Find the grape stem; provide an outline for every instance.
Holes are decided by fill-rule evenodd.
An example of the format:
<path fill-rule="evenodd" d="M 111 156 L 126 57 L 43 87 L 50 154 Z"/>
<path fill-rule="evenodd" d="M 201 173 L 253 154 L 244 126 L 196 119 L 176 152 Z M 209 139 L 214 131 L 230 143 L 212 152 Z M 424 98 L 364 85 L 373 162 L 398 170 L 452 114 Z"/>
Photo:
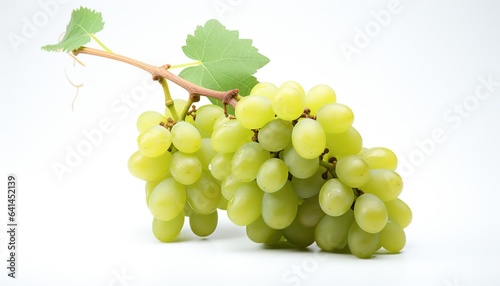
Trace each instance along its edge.
<path fill-rule="evenodd" d="M 238 100 L 242 97 L 238 95 L 238 89 L 234 89 L 226 91 L 217 91 L 205 88 L 188 81 L 169 71 L 170 65 L 155 66 L 124 56 L 114 53 L 83 46 L 73 51 L 74 55 L 84 54 L 97 56 L 115 60 L 135 66 L 150 73 L 154 80 L 166 79 L 171 81 L 183 88 L 189 93 L 190 98 L 194 101 L 201 96 L 209 97 L 221 100 L 223 105 L 225 113 L 227 117 L 227 111 L 226 106 L 229 105 L 235 108 Z"/>

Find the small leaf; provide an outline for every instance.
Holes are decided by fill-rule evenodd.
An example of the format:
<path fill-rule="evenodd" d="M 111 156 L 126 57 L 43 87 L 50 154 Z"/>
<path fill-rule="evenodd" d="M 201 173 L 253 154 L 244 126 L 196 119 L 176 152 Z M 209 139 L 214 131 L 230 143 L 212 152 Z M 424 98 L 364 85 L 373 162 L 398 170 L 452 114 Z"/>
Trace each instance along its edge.
<path fill-rule="evenodd" d="M 90 42 L 92 35 L 102 30 L 104 26 L 104 24 L 101 13 L 84 7 L 81 7 L 73 11 L 71 17 L 69 24 L 67 25 L 65 35 L 61 41 L 57 44 L 43 46 L 42 49 L 48 51 L 63 51 L 70 52 Z"/>
<path fill-rule="evenodd" d="M 179 75 L 181 77 L 194 83 L 210 89 L 224 91 L 237 88 L 240 95 L 244 96 L 249 94 L 251 90 L 258 82 L 253 75 L 257 70 L 268 63 L 269 59 L 258 52 L 258 49 L 252 46 L 252 40 L 246 39 L 239 39 L 239 35 L 238 31 L 232 31 L 228 30 L 220 23 L 216 20 L 208 20 L 204 26 L 198 26 L 193 35 L 188 35 L 186 42 L 186 46 L 183 46 L 184 53 L 190 58 L 201 62 L 199 66 L 185 68 Z M 213 103 L 222 106 L 221 100 L 209 98 Z M 232 109 L 228 111 L 232 114 Z"/>

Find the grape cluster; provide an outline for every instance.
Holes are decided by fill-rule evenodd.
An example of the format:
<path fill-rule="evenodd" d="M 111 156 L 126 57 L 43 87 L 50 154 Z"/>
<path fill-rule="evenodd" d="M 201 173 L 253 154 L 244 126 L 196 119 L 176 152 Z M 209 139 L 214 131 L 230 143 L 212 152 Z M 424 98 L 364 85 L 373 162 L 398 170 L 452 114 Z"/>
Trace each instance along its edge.
<path fill-rule="evenodd" d="M 173 241 L 181 231 L 186 216 L 193 234 L 204 237 L 214 232 L 218 221 L 218 209 L 226 210 L 230 221 L 239 226 L 245 226 L 248 238 L 257 243 L 272 245 L 285 242 L 300 247 L 307 247 L 315 242 L 322 250 L 332 252 L 349 252 L 361 258 L 369 258 L 382 247 L 390 252 L 399 252 L 407 242 L 404 229 L 411 223 L 412 213 L 408 205 L 399 198 L 403 185 L 401 177 L 396 173 L 397 157 L 391 150 L 381 147 L 363 148 L 361 135 L 353 126 L 354 114 L 348 106 L 336 102 L 336 94 L 332 88 L 322 84 L 314 86 L 306 93 L 300 84 L 289 80 L 278 87 L 271 83 L 261 82 L 253 88 L 250 95 L 242 98 L 236 105 L 235 118 L 225 116 L 222 108 L 215 105 L 202 106 L 184 120 L 173 122 L 169 109 L 163 114 L 149 110 L 138 117 L 137 126 L 140 133 L 137 139 L 138 149 L 130 158 L 128 164 L 130 172 L 136 177 L 146 181 L 146 202 L 153 216 L 153 234 L 161 241 Z M 176 99 L 175 107 L 178 112 L 184 111 L 185 101 Z"/>

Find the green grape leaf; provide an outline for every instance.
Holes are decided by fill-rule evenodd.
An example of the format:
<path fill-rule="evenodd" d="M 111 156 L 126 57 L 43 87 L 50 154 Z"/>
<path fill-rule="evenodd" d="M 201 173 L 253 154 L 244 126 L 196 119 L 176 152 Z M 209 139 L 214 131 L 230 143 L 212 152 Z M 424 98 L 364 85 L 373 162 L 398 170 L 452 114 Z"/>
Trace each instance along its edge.
<path fill-rule="evenodd" d="M 48 51 L 63 51 L 70 52 L 90 42 L 92 36 L 103 29 L 104 25 L 101 13 L 81 6 L 79 9 L 73 10 L 69 24 L 67 25 L 65 34 L 62 40 L 57 44 L 43 46 L 42 49 Z"/>
<path fill-rule="evenodd" d="M 241 96 L 245 96 L 249 94 L 251 90 L 258 82 L 253 75 L 257 70 L 268 63 L 269 59 L 258 52 L 258 49 L 252 46 L 252 40 L 248 39 L 240 39 L 238 31 L 231 31 L 226 29 L 221 23 L 216 20 L 209 20 L 202 26 L 198 26 L 193 35 L 188 35 L 185 46 L 181 47 L 188 58 L 200 61 L 200 65 L 192 67 L 188 67 L 181 71 L 179 76 L 189 81 L 207 88 L 220 91 L 224 91 L 237 88 Z M 210 97 L 210 101 L 214 104 L 222 106 L 222 101 Z M 232 109 L 228 109 L 228 113 L 234 113 Z"/>

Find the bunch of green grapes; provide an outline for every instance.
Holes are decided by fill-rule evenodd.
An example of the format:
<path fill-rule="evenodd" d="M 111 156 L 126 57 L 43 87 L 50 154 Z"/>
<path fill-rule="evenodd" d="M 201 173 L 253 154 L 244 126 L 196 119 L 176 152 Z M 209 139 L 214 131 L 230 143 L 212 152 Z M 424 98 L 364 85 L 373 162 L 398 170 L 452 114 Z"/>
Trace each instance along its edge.
<path fill-rule="evenodd" d="M 356 256 L 364 258 L 371 257 L 378 249 L 383 248 L 390 252 L 399 252 L 407 242 L 404 229 L 411 222 L 412 213 L 408 205 L 399 198 L 403 185 L 401 177 L 396 173 L 397 157 L 391 150 L 381 147 L 363 148 L 361 136 L 353 126 L 354 114 L 348 106 L 336 102 L 336 94 L 332 88 L 322 84 L 314 86 L 306 93 L 300 84 L 289 80 L 278 87 L 271 83 L 258 83 L 247 97 L 243 97 L 236 105 L 234 118 L 225 116 L 222 108 L 215 105 L 201 106 L 189 120 L 173 122 L 168 108 L 165 114 L 149 111 L 139 117 L 137 124 L 140 134 L 138 138 L 138 151 L 131 156 L 129 163 L 130 172 L 135 176 L 146 181 L 146 200 L 153 217 L 153 233 L 160 241 L 170 241 L 176 238 L 183 227 L 185 217 L 189 217 L 190 228 L 197 236 L 208 236 L 216 229 L 219 209 L 226 210 L 229 219 L 238 226 L 245 226 L 247 235 L 252 241 L 271 245 L 286 242 L 299 247 L 307 247 L 315 242 L 323 251 L 338 252 L 349 251 Z M 176 109 L 183 110 L 185 102 L 177 99 Z"/>

